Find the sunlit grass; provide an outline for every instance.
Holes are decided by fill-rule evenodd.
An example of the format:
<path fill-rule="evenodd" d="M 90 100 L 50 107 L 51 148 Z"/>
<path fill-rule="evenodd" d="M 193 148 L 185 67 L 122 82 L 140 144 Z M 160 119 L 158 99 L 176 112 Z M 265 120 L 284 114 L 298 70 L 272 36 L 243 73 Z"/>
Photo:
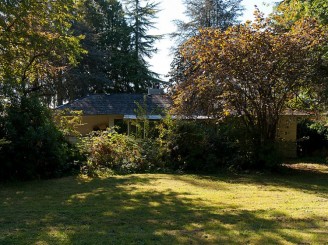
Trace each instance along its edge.
<path fill-rule="evenodd" d="M 324 165 L 296 164 L 283 175 L 262 175 L 258 174 L 238 175 L 179 175 L 149 174 L 118 176 L 101 179 L 92 179 L 77 177 L 70 177 L 62 179 L 0 185 L 0 244 L 219 244 L 326 244 L 328 240 L 328 166 Z"/>

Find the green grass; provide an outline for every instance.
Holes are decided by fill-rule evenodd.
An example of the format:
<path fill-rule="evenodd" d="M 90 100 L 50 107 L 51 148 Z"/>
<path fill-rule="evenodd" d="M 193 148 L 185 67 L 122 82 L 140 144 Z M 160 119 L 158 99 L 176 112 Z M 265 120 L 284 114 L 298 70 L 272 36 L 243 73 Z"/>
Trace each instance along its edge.
<path fill-rule="evenodd" d="M 118 176 L 102 179 L 90 179 L 78 177 L 71 177 L 54 180 L 0 184 L 0 244 L 328 244 L 328 165 L 295 164 L 286 174 L 273 176 L 256 174 L 240 175 L 229 175 L 225 174 L 213 176 L 197 175 L 145 174 L 136 175 Z"/>

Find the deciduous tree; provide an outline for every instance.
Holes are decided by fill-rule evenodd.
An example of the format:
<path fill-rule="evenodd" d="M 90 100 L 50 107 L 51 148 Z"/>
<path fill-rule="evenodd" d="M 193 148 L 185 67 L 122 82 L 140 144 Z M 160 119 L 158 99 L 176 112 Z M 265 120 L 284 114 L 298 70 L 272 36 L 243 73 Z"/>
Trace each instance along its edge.
<path fill-rule="evenodd" d="M 285 0 L 277 5 L 275 18 L 278 23 L 287 26 L 291 25 L 296 21 L 304 17 L 311 17 L 316 18 L 323 24 L 328 25 L 328 2 L 325 0 Z"/>
<path fill-rule="evenodd" d="M 324 0 L 284 0 L 278 4 L 272 16 L 274 20 L 274 25 L 278 28 L 286 29 L 290 29 L 293 24 L 297 21 L 299 21 L 305 18 L 314 18 L 322 25 L 327 29 L 328 27 L 328 2 Z M 310 91 L 305 88 L 302 93 L 303 101 L 293 101 L 293 104 L 303 106 L 304 103 L 298 103 L 301 102 L 305 102 L 308 106 L 312 106 L 310 102 L 314 100 L 312 95 Z M 328 73 L 328 66 L 326 65 L 321 67 L 320 71 L 322 77 L 326 77 Z M 321 45 L 326 50 L 326 54 L 323 56 L 328 64 L 328 47 L 327 42 L 322 42 Z M 328 101 L 328 92 L 325 90 L 321 91 L 322 97 L 323 99 L 325 96 Z M 315 106 L 318 107 L 318 105 Z"/>
<path fill-rule="evenodd" d="M 75 64 L 79 55 L 82 51 L 79 42 L 82 37 L 73 36 L 70 30 L 72 21 L 78 17 L 75 12 L 78 1 L 70 0 L 47 1 L 29 0 L 6 0 L 0 2 L 0 84 L 3 93 L 10 94 L 25 95 L 33 91 L 39 90 L 48 85 L 51 76 L 62 70 L 69 64 Z"/>
<path fill-rule="evenodd" d="M 327 34 L 314 19 L 306 19 L 294 24 L 289 31 L 278 33 L 271 25 L 271 20 L 258 13 L 255 22 L 232 27 L 224 31 L 211 28 L 201 30 L 200 34 L 187 41 L 181 48 L 182 57 L 180 66 L 184 67 L 184 75 L 182 80 L 175 81 L 174 98 L 176 112 L 187 115 L 193 115 L 198 114 L 211 116 L 219 119 L 231 115 L 239 116 L 250 133 L 254 144 L 258 149 L 275 141 L 276 132 L 279 115 L 283 113 L 289 101 L 298 96 L 306 88 L 310 90 L 322 89 L 323 84 L 319 84 L 318 69 L 322 64 L 322 56 L 324 52 L 321 43 L 327 41 Z"/>

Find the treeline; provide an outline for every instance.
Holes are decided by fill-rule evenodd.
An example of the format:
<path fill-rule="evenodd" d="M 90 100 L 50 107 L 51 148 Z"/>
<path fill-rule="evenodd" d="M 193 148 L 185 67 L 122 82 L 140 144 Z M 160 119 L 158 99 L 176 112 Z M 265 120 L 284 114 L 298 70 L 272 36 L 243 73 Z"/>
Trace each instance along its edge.
<path fill-rule="evenodd" d="M 109 169 L 118 167 L 129 168 L 133 162 L 135 171 L 157 168 L 156 163 L 171 164 L 172 169 L 202 170 L 204 166 L 227 166 L 263 168 L 271 168 L 279 165 L 279 159 L 275 154 L 276 134 L 279 117 L 287 109 L 295 109 L 326 112 L 328 95 L 327 42 L 327 5 L 325 0 L 306 1 L 295 0 L 281 1 L 270 18 L 266 18 L 257 8 L 254 21 L 239 25 L 238 18 L 242 12 L 241 0 L 185 0 L 187 21 L 176 21 L 178 29 L 172 36 L 177 38 L 177 45 L 170 75 L 171 86 L 169 90 L 173 96 L 176 113 L 185 117 L 199 115 L 217 119 L 220 128 L 208 128 L 201 125 L 176 124 L 171 127 L 167 125 L 159 132 L 160 136 L 149 141 L 140 141 L 123 136 L 109 135 L 112 131 L 101 133 L 90 138 L 83 153 L 87 158 L 84 166 L 90 167 L 110 164 Z M 153 43 L 161 37 L 149 35 L 148 30 L 153 27 L 159 4 L 144 0 L 64 0 L 50 1 L 28 0 L 5 0 L 0 3 L 0 178 L 16 178 L 25 179 L 55 177 L 80 167 L 73 164 L 78 159 L 79 151 L 65 140 L 64 134 L 54 122 L 47 106 L 55 106 L 92 93 L 115 92 L 143 92 L 153 82 L 158 82 L 157 74 L 150 70 L 147 60 L 156 50 Z M 236 130 L 230 131 L 234 124 L 221 124 L 231 118 L 240 123 Z M 116 150 L 132 151 L 120 156 L 116 154 Z M 93 146 L 105 146 L 89 153 Z M 245 132 L 243 138 L 239 138 L 239 132 Z"/>
<path fill-rule="evenodd" d="M 72 24 L 72 29 L 75 35 L 83 35 L 84 39 L 81 42 L 82 48 L 88 52 L 82 55 L 82 59 L 78 66 L 70 68 L 62 77 L 58 77 L 57 105 L 62 104 L 66 100 L 71 100 L 92 93 L 117 92 L 144 92 L 153 82 L 158 81 L 158 75 L 150 70 L 146 58 L 150 58 L 155 51 L 154 42 L 160 38 L 160 36 L 148 35 L 147 30 L 152 28 L 158 11 L 158 4 L 146 1 L 130 0 L 125 2 L 124 7 L 118 0 L 102 0 L 92 1 L 88 0 L 83 2 L 78 10 L 81 14 L 81 19 Z"/>
<path fill-rule="evenodd" d="M 63 133 L 53 121 L 53 113 L 48 107 L 54 107 L 83 96 L 94 93 L 117 92 L 143 92 L 154 82 L 159 82 L 157 74 L 151 71 L 147 59 L 155 53 L 154 43 L 160 36 L 149 35 L 148 30 L 153 28 L 158 10 L 158 3 L 142 0 L 128 0 L 121 2 L 117 0 L 62 0 L 50 1 L 28 0 L 6 0 L 0 2 L 0 179 L 16 178 L 22 179 L 45 178 L 59 176 L 72 171 L 75 167 L 76 153 L 75 147 L 66 141 Z"/>
<path fill-rule="evenodd" d="M 155 51 L 154 43 L 160 36 L 149 35 L 147 31 L 153 27 L 158 9 L 158 4 L 147 1 L 127 0 L 122 3 L 117 0 L 51 1 L 19 0 L 0 2 L 0 84 L 2 97 L 18 97 L 36 94 L 42 98 L 45 103 L 54 106 L 60 105 L 65 102 L 93 93 L 116 92 L 143 92 L 155 81 L 159 82 L 157 74 L 151 71 L 146 59 L 152 56 Z"/>

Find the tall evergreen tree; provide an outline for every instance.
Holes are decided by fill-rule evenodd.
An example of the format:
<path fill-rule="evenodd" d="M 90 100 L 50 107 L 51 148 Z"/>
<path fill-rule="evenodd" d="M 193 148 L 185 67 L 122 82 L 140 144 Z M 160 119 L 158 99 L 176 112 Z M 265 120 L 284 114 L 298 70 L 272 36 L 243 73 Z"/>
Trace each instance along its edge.
<path fill-rule="evenodd" d="M 132 81 L 134 87 L 136 91 L 141 91 L 146 89 L 152 82 L 157 81 L 158 74 L 150 71 L 148 61 L 147 63 L 146 58 L 151 58 L 154 52 L 158 51 L 154 46 L 156 41 L 162 37 L 158 35 L 151 35 L 147 32 L 153 28 L 155 23 L 156 15 L 159 11 L 158 7 L 159 3 L 147 1 L 139 0 L 124 0 L 127 7 L 127 14 L 130 25 L 132 29 L 132 44 L 134 55 L 134 60 L 135 68 L 134 66 L 135 75 Z"/>
<path fill-rule="evenodd" d="M 169 74 L 171 89 L 178 83 L 184 82 L 188 79 L 185 75 L 186 69 L 190 68 L 192 64 L 185 60 L 179 49 L 184 42 L 198 34 L 200 29 L 205 28 L 217 28 L 225 31 L 228 27 L 238 23 L 238 17 L 241 16 L 244 9 L 241 5 L 242 0 L 227 0 L 229 1 L 221 0 L 184 0 L 184 4 L 186 8 L 185 14 L 189 21 L 175 20 L 175 23 L 177 27 L 177 31 L 171 34 L 171 37 L 176 39 L 177 43 L 177 47 L 173 48 L 174 52 L 174 57 L 171 65 L 171 69 Z"/>
<path fill-rule="evenodd" d="M 58 98 L 57 103 L 60 104 L 65 100 L 71 100 L 84 96 L 88 94 L 110 92 L 121 92 L 132 91 L 130 81 L 133 73 L 131 67 L 132 54 L 131 45 L 131 29 L 128 25 L 126 19 L 121 3 L 116 0 L 85 0 L 79 11 L 83 13 L 83 19 L 72 26 L 77 36 L 81 34 L 86 37 L 82 42 L 83 47 L 89 52 L 82 59 L 77 67 L 74 67 L 62 77 L 58 77 L 59 80 L 58 87 L 54 89 L 58 92 Z"/>
<path fill-rule="evenodd" d="M 71 69 L 61 76 L 55 77 L 58 80 L 54 89 L 56 92 L 57 104 L 61 104 L 66 100 L 72 100 L 93 93 L 116 92 L 141 92 L 146 90 L 150 86 L 150 82 L 156 79 L 156 74 L 149 70 L 149 65 L 144 58 L 150 58 L 154 51 L 155 53 L 154 42 L 160 37 L 147 34 L 148 30 L 153 27 L 154 22 L 152 20 L 157 12 L 155 8 L 158 4 L 151 4 L 147 3 L 145 7 L 141 7 L 139 0 L 133 6 L 133 2 L 127 3 L 128 8 L 127 13 L 123 10 L 122 4 L 117 0 L 85 0 L 81 6 L 80 11 L 83 16 L 82 20 L 74 23 L 73 28 L 76 35 L 84 35 L 85 39 L 82 42 L 83 48 L 89 52 L 83 56 L 78 66 Z"/>
<path fill-rule="evenodd" d="M 204 28 L 211 27 L 218 28 L 224 30 L 230 26 L 239 23 L 238 19 L 242 14 L 243 8 L 241 5 L 242 0 L 184 0 L 184 4 L 186 8 L 185 14 L 189 21 L 176 20 L 175 22 L 177 26 L 177 31 L 171 35 L 176 38 L 179 44 L 193 36 L 195 36 L 200 28 Z"/>

